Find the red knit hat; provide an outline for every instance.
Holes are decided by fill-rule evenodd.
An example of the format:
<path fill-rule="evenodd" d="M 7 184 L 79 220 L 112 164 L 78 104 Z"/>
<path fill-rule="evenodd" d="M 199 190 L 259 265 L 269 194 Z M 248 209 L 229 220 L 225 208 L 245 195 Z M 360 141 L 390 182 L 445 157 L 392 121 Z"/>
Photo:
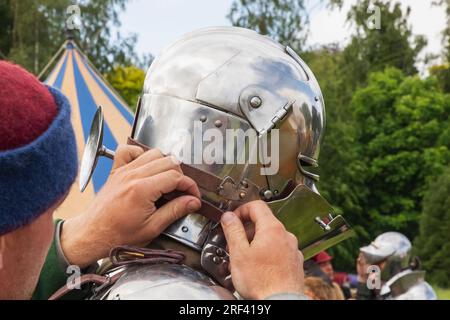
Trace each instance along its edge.
<path fill-rule="evenodd" d="M 0 235 L 13 231 L 31 222 L 50 208 L 67 194 L 77 174 L 77 154 L 75 138 L 70 119 L 70 105 L 66 97 L 60 92 L 39 82 L 37 78 L 20 67 L 4 61 L 0 61 Z"/>
<path fill-rule="evenodd" d="M 0 80 L 0 151 L 9 150 L 23 146 L 33 141 L 45 131 L 50 125 L 57 113 L 57 107 L 53 97 L 46 87 L 41 83 L 31 74 L 27 72 L 18 66 L 8 63 L 4 61 L 0 61 L 0 69 L 2 73 Z"/>

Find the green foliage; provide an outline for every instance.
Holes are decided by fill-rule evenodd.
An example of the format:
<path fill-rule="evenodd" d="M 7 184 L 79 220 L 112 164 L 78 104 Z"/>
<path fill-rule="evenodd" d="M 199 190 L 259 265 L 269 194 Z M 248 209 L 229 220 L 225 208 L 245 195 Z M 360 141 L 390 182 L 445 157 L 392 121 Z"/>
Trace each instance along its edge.
<path fill-rule="evenodd" d="M 5 59 L 8 54 L 11 47 L 12 37 L 11 38 L 12 31 L 13 11 L 12 13 L 10 0 L 0 0 L 0 59 Z"/>
<path fill-rule="evenodd" d="M 268 35 L 286 45 L 290 45 L 294 50 L 301 50 L 306 39 L 308 21 L 308 17 L 306 13 L 303 0 L 236 0 L 233 3 L 228 17 L 234 26 L 242 27 L 254 30 L 263 35 Z"/>
<path fill-rule="evenodd" d="M 398 69 L 389 68 L 384 72 L 375 73 L 370 76 L 368 85 L 355 93 L 352 104 L 358 132 L 357 137 L 362 159 L 366 164 L 365 182 L 371 188 L 365 204 L 366 218 L 370 224 L 366 227 L 374 235 L 389 230 L 397 230 L 413 238 L 418 229 L 418 220 L 421 210 L 421 200 L 426 190 L 426 186 L 429 178 L 435 176 L 450 162 L 450 150 L 439 142 L 442 134 L 450 125 L 450 99 L 440 91 L 434 78 L 422 79 L 418 77 L 407 77 Z"/>
<path fill-rule="evenodd" d="M 118 92 L 125 100 L 130 107 L 135 111 L 139 95 L 141 94 L 145 78 L 145 72 L 137 67 L 132 66 L 126 67 L 120 66 L 116 66 L 111 73 L 107 74 L 107 79 L 109 82 Z"/>
<path fill-rule="evenodd" d="M 38 74 L 48 62 L 62 44 L 66 36 L 65 29 L 68 16 L 66 12 L 68 7 L 73 2 L 69 0 L 0 0 L 0 46 L 1 58 L 11 60 Z M 84 0 L 78 1 L 81 11 L 81 23 L 80 30 L 75 32 L 77 42 L 97 68 L 103 73 L 110 72 L 115 64 L 127 65 L 132 63 L 136 64 L 140 61 L 134 51 L 136 36 L 123 37 L 119 33 L 113 36 L 111 33 L 112 27 L 121 26 L 117 14 L 124 9 L 128 0 Z"/>
<path fill-rule="evenodd" d="M 439 0 L 441 1 L 436 1 L 435 5 L 442 6 L 440 7 L 445 8 L 447 19 L 447 26 L 444 31 L 443 34 L 444 54 L 446 63 L 442 65 L 436 66 L 431 68 L 430 73 L 434 75 L 439 79 L 439 83 L 442 90 L 447 93 L 450 93 L 450 0 Z"/>
<path fill-rule="evenodd" d="M 344 75 L 353 89 L 365 84 L 369 73 L 376 71 L 382 71 L 387 67 L 394 67 L 400 69 L 407 75 L 413 75 L 417 73 L 415 66 L 417 56 L 427 43 L 423 36 L 413 36 L 411 28 L 408 23 L 410 8 L 403 12 L 400 2 L 395 2 L 376 0 L 360 0 L 353 6 L 348 14 L 348 19 L 356 28 L 357 33 L 352 37 L 351 42 L 344 50 L 344 55 L 345 63 L 347 67 L 344 71 Z M 375 13 L 367 9 L 373 6 L 377 6 L 380 10 L 380 29 L 375 29 L 368 22 Z"/>
<path fill-rule="evenodd" d="M 423 205 L 423 212 L 420 222 L 420 234 L 414 243 L 417 249 L 417 253 L 421 258 L 424 268 L 427 272 L 429 281 L 441 287 L 450 287 L 450 257 L 448 253 L 450 252 L 450 167 L 445 172 L 434 180 L 429 182 L 428 189 L 424 198 Z"/>
<path fill-rule="evenodd" d="M 139 64 L 139 58 L 134 50 L 137 40 L 137 35 L 133 34 L 124 38 L 119 32 L 112 34 L 111 31 L 113 27 L 120 27 L 119 13 L 124 11 L 128 0 L 82 0 L 77 3 L 79 3 L 81 10 L 81 27 L 79 31 L 78 39 L 81 47 L 97 68 L 103 73 L 111 71 L 115 65 L 126 65 Z"/>
<path fill-rule="evenodd" d="M 430 71 L 430 74 L 434 76 L 438 79 L 438 83 L 440 87 L 443 92 L 450 93 L 450 66 L 447 62 L 447 64 L 441 65 L 432 66 L 429 71 Z"/>
<path fill-rule="evenodd" d="M 450 289 L 444 289 L 437 287 L 432 288 L 434 289 L 437 295 L 439 301 L 440 300 L 450 300 Z"/>
<path fill-rule="evenodd" d="M 4 1 L 5 5 L 4 8 L 8 7 L 10 12 L 8 20 L 2 22 L 8 31 L 2 35 L 2 42 L 3 46 L 2 50 L 5 54 L 6 58 L 22 65 L 32 72 L 37 73 L 48 61 L 61 44 L 64 38 L 64 10 L 67 5 L 66 1 L 58 0 L 54 1 L 46 0 L 37 1 L 31 0 L 10 0 Z M 60 21 L 62 25 L 58 33 L 54 32 L 55 27 Z"/>

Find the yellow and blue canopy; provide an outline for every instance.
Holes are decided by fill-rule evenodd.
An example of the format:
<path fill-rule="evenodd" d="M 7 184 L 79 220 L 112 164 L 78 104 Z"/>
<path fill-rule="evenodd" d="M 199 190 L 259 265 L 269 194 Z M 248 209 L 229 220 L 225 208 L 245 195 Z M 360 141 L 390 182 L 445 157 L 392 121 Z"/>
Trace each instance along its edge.
<path fill-rule="evenodd" d="M 91 122 L 98 106 L 101 105 L 104 113 L 104 127 L 103 144 L 114 151 L 119 143 L 124 143 L 131 132 L 134 116 L 125 102 L 114 91 L 81 51 L 73 41 L 67 41 L 58 62 L 45 81 L 45 83 L 62 91 L 69 99 L 72 109 L 71 119 L 77 141 L 78 153 L 80 161 L 90 129 Z M 67 198 L 56 213 L 57 217 L 66 218 L 77 215 L 85 209 L 105 183 L 109 175 L 112 165 L 112 160 L 100 158 L 90 183 L 83 194 L 78 190 L 78 178 Z"/>

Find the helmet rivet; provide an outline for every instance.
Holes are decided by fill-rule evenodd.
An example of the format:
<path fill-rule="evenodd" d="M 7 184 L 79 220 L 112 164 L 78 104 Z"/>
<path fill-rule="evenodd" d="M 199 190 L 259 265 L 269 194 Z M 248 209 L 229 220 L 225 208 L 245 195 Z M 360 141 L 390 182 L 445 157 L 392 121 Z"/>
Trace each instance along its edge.
<path fill-rule="evenodd" d="M 255 108 L 259 108 L 262 104 L 262 99 L 260 97 L 256 96 L 255 96 L 250 99 L 250 103 L 251 107 Z"/>
<path fill-rule="evenodd" d="M 319 100 L 319 99 L 316 95 L 315 100 L 317 103 Z"/>
<path fill-rule="evenodd" d="M 240 192 L 239 195 L 240 199 L 244 199 L 246 197 L 246 193 L 244 192 Z"/>
<path fill-rule="evenodd" d="M 215 122 L 215 126 L 218 128 L 222 127 L 222 121 L 220 120 L 216 120 Z"/>
<path fill-rule="evenodd" d="M 184 226 L 182 228 L 182 232 L 187 233 L 189 231 L 188 227 Z"/>
<path fill-rule="evenodd" d="M 204 115 L 203 114 L 200 118 L 201 123 L 202 122 L 206 122 L 207 121 L 207 117 Z"/>
<path fill-rule="evenodd" d="M 221 260 L 219 257 L 215 256 L 214 255 L 213 259 L 212 259 L 215 264 L 220 264 Z"/>
<path fill-rule="evenodd" d="M 273 196 L 273 192 L 271 190 L 268 190 L 264 191 L 263 195 L 266 200 L 270 200 Z"/>
<path fill-rule="evenodd" d="M 218 256 L 220 257 L 224 256 L 224 252 L 223 249 L 219 248 L 216 250 L 217 257 Z"/>
<path fill-rule="evenodd" d="M 242 181 L 241 184 L 244 188 L 248 188 L 249 186 L 247 181 Z"/>

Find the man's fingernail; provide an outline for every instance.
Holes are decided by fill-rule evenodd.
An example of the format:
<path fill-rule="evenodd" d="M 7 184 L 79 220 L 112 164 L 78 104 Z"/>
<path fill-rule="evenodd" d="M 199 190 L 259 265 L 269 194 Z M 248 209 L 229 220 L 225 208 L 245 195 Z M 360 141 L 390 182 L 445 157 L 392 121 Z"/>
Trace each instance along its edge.
<path fill-rule="evenodd" d="M 233 212 L 226 212 L 222 215 L 221 220 L 221 222 L 225 225 L 229 225 L 231 223 L 235 220 L 236 216 Z"/>
<path fill-rule="evenodd" d="M 200 209 L 201 205 L 200 201 L 198 200 L 192 200 L 188 202 L 187 207 L 189 211 L 190 212 L 192 213 Z"/>

